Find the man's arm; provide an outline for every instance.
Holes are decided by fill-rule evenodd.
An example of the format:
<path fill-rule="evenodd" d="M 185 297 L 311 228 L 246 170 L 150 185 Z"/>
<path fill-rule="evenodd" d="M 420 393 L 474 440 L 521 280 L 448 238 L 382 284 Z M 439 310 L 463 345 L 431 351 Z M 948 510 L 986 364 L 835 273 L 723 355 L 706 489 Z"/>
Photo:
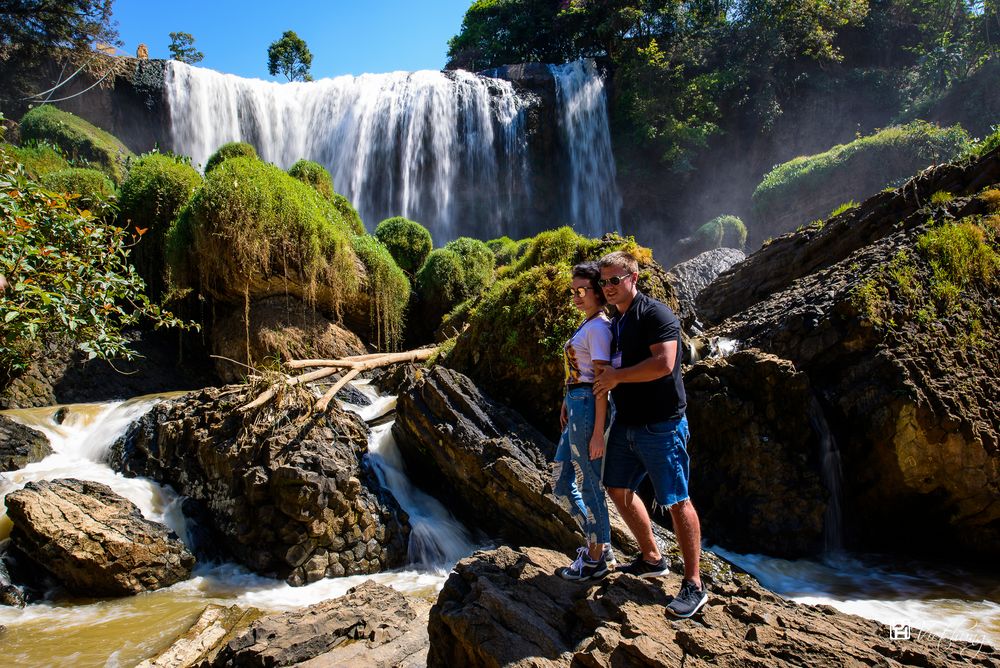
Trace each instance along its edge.
<path fill-rule="evenodd" d="M 625 382 L 644 382 L 654 380 L 672 374 L 677 353 L 678 341 L 667 341 L 650 345 L 651 357 L 633 366 L 616 369 L 609 366 L 594 370 L 599 372 L 594 385 L 594 393 L 607 392 L 613 389 L 619 384 Z"/>

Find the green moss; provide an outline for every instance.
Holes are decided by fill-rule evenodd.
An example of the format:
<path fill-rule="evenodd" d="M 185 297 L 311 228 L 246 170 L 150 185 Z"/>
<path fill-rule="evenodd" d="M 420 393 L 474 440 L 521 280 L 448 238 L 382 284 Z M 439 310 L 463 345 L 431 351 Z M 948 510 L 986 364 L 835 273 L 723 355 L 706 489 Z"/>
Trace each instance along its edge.
<path fill-rule="evenodd" d="M 115 186 L 103 172 L 89 168 L 67 168 L 47 173 L 42 176 L 40 182 L 45 188 L 62 193 L 80 195 L 76 205 L 81 208 L 94 208 L 110 200 L 115 194 Z"/>
<path fill-rule="evenodd" d="M 889 305 L 889 296 L 887 288 L 877 278 L 869 278 L 857 285 L 851 294 L 851 300 L 856 309 L 875 327 L 880 328 L 886 324 L 886 315 Z"/>
<path fill-rule="evenodd" d="M 132 252 L 132 261 L 145 281 L 150 295 L 156 298 L 162 296 L 166 288 L 164 246 L 164 239 L 171 225 L 202 180 L 197 171 L 184 160 L 175 156 L 156 153 L 150 153 L 142 156 L 133 163 L 125 180 L 122 184 L 119 202 L 119 223 L 121 227 L 145 230 Z"/>
<path fill-rule="evenodd" d="M 81 118 L 50 105 L 42 105 L 31 110 L 25 114 L 20 123 L 21 142 L 27 143 L 31 141 L 46 142 L 58 147 L 68 159 L 89 163 L 104 172 L 116 183 L 121 183 L 125 176 L 127 164 L 134 155 L 120 140 Z"/>
<path fill-rule="evenodd" d="M 467 237 L 461 237 L 446 244 L 444 249 L 453 252 L 461 259 L 463 272 L 463 284 L 468 297 L 479 293 L 493 282 L 494 276 L 495 258 L 485 243 L 479 240 Z"/>
<path fill-rule="evenodd" d="M 864 196 L 899 178 L 907 177 L 929 164 L 949 160 L 961 154 L 969 145 L 970 141 L 966 132 L 959 126 L 941 128 L 922 121 L 918 121 L 902 126 L 894 126 L 845 144 L 835 146 L 825 152 L 809 156 L 801 156 L 775 167 L 756 188 L 752 196 L 754 213 L 757 219 L 764 220 L 778 216 L 788 208 L 789 202 L 803 199 L 843 182 L 863 184 L 864 192 L 848 194 Z"/>
<path fill-rule="evenodd" d="M 402 217 L 393 217 L 384 220 L 377 225 L 374 235 L 388 250 L 401 268 L 406 272 L 411 275 L 418 271 L 427 258 L 433 247 L 431 234 L 426 228 L 418 223 Z"/>
<path fill-rule="evenodd" d="M 840 214 L 858 207 L 859 205 L 857 201 L 851 200 L 838 205 L 829 215 L 828 218 L 832 218 Z M 819 221 L 821 228 L 824 221 Z"/>
<path fill-rule="evenodd" d="M 694 237 L 699 248 L 713 249 L 718 248 L 733 248 L 742 249 L 746 246 L 747 234 L 747 228 L 741 219 L 732 215 L 723 215 L 717 217 L 700 227 L 695 233 Z"/>
<path fill-rule="evenodd" d="M 511 264 L 518 256 L 519 244 L 515 241 L 506 236 L 496 239 L 490 240 L 485 243 L 494 255 L 497 267 Z"/>
<path fill-rule="evenodd" d="M 1000 270 L 1000 254 L 997 247 L 997 239 L 992 239 L 984 228 L 972 221 L 961 221 L 954 223 L 948 223 L 932 229 L 920 236 L 917 245 L 918 250 L 930 264 L 932 275 L 930 288 L 942 312 L 950 313 L 962 306 L 962 292 L 973 283 L 980 283 L 991 288 L 996 287 Z"/>
<path fill-rule="evenodd" d="M 288 171 L 289 175 L 311 186 L 325 198 L 331 200 L 334 194 L 334 188 L 332 179 L 328 171 L 320 164 L 316 162 L 303 159 L 295 163 Z"/>
<path fill-rule="evenodd" d="M 950 192 L 944 191 L 937 191 L 931 195 L 930 202 L 933 205 L 937 206 L 944 205 L 952 201 L 954 197 Z"/>
<path fill-rule="evenodd" d="M 360 215 L 348 199 L 344 196 L 334 192 L 330 202 L 339 214 L 341 218 L 348 226 L 354 235 L 363 235 L 367 233 Z"/>
<path fill-rule="evenodd" d="M 401 341 L 406 307 L 410 296 L 410 283 L 402 269 L 397 265 L 387 248 L 374 237 L 366 235 L 356 235 L 351 237 L 352 249 L 364 264 L 368 273 L 367 287 L 370 301 L 371 339 L 380 350 L 395 350 Z"/>
<path fill-rule="evenodd" d="M 358 289 L 350 238 L 351 231 L 334 207 L 314 190 L 278 168 L 250 157 L 237 157 L 226 160 L 210 171 L 168 234 L 168 256 L 181 284 L 196 284 L 211 296 L 224 301 L 239 301 L 259 283 L 277 278 L 293 284 L 308 301 L 322 293 L 322 306 L 334 311 Z"/>
<path fill-rule="evenodd" d="M 237 157 L 247 157 L 257 159 L 259 158 L 258 153 L 252 145 L 244 142 L 230 142 L 221 146 L 210 156 L 206 162 L 204 170 L 206 176 L 219 165 L 226 160 Z"/>
<path fill-rule="evenodd" d="M 977 196 L 986 206 L 989 211 L 993 213 L 1000 213 L 1000 188 L 990 188 L 980 192 Z"/>
<path fill-rule="evenodd" d="M 518 243 L 524 245 L 520 259 L 514 264 L 509 266 L 502 275 L 506 277 L 514 276 L 535 266 L 565 263 L 571 265 L 590 260 L 596 260 L 606 253 L 616 250 L 624 250 L 634 255 L 641 265 L 652 263 L 652 254 L 650 250 L 637 244 L 632 237 L 620 237 L 616 235 L 607 235 L 605 239 L 589 239 L 578 234 L 570 227 L 565 226 L 557 229 L 546 231 Z"/>
<path fill-rule="evenodd" d="M 15 162 L 22 165 L 30 178 L 36 180 L 48 173 L 68 168 L 69 164 L 57 148 L 44 143 L 18 147 L 8 144 L 0 144 L 0 151 L 7 155 Z"/>

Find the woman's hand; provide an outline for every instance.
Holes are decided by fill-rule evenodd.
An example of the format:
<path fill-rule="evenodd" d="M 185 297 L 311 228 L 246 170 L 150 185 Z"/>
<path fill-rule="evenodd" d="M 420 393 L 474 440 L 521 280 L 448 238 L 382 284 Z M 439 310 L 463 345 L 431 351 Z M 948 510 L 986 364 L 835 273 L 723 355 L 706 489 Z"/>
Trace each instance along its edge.
<path fill-rule="evenodd" d="M 594 460 L 603 457 L 605 450 L 604 432 L 598 428 L 592 435 L 589 444 L 589 459 Z"/>
<path fill-rule="evenodd" d="M 565 400 L 561 403 L 560 418 L 561 429 L 565 429 L 568 421 L 568 415 L 567 408 Z"/>

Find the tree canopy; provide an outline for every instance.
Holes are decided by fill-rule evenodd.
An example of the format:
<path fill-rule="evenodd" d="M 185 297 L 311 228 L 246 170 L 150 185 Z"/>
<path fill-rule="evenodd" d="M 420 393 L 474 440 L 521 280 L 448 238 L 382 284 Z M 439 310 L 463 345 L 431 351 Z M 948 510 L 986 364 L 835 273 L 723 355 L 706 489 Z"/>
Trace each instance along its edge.
<path fill-rule="evenodd" d="M 168 47 L 172 57 L 175 60 L 189 64 L 194 64 L 199 62 L 204 59 L 204 53 L 194 48 L 194 38 L 191 34 L 183 32 L 170 32 L 169 35 L 171 42 Z"/>
<path fill-rule="evenodd" d="M 312 62 L 312 55 L 305 42 L 293 31 L 285 31 L 281 38 L 272 43 L 268 49 L 268 71 L 273 77 L 279 73 L 285 76 L 288 81 L 311 81 L 312 77 L 309 70 Z"/>

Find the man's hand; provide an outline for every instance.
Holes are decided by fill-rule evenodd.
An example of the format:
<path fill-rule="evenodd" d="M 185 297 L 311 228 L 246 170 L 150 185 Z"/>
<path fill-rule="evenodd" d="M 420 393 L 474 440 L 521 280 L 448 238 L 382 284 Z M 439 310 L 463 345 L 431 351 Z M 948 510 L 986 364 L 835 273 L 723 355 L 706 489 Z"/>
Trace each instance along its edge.
<path fill-rule="evenodd" d="M 604 455 L 605 445 L 604 435 L 603 431 L 595 430 L 595 432 L 592 436 L 589 443 L 589 459 L 592 460 L 598 459 Z"/>
<path fill-rule="evenodd" d="M 565 429 L 566 425 L 568 421 L 568 417 L 567 406 L 564 400 L 561 405 L 560 415 L 560 419 L 561 429 Z"/>
<path fill-rule="evenodd" d="M 621 370 L 608 366 L 604 366 L 596 378 L 593 387 L 593 393 L 596 395 L 609 392 L 617 386 L 620 382 Z"/>

